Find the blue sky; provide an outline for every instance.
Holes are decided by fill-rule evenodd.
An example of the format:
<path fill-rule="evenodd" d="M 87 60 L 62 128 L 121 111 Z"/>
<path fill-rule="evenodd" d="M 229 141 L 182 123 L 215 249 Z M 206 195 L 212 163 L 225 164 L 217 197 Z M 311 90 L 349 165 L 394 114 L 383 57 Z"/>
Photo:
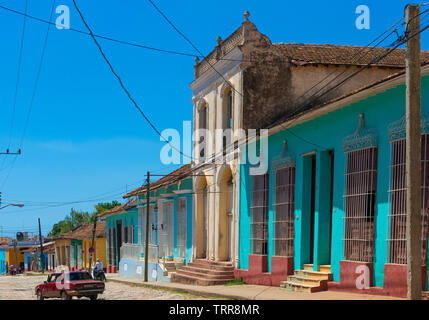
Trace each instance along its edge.
<path fill-rule="evenodd" d="M 37 217 L 41 217 L 43 233 L 47 233 L 55 222 L 63 218 L 72 208 L 90 211 L 97 201 L 120 200 L 122 194 L 142 184 L 147 170 L 165 174 L 177 166 L 163 166 L 158 157 L 163 144 L 138 113 L 124 94 L 89 37 L 69 30 L 59 30 L 52 26 L 37 91 L 21 155 L 14 160 L 14 156 L 0 156 L 0 187 L 3 203 L 25 203 L 22 209 L 11 207 L 0 211 L 0 235 L 9 236 L 20 230 L 36 231 Z M 396 0 L 390 1 L 369 0 L 351 1 L 338 0 L 326 1 L 237 1 L 154 0 L 164 13 L 206 54 L 214 48 L 218 34 L 224 39 L 242 24 L 245 9 L 250 11 L 250 20 L 274 42 L 321 43 L 365 45 L 403 16 L 407 1 Z M 100 40 L 102 47 L 134 97 L 159 129 L 175 128 L 181 131 L 183 121 L 192 119 L 191 91 L 188 84 L 193 80 L 194 58 L 161 53 Z M 144 45 L 195 54 L 194 50 L 168 25 L 147 1 L 76 0 L 87 21 L 95 33 Z M 3 152 L 9 144 L 10 131 L 23 17 L 0 9 L 0 39 L 2 46 L 0 53 L 0 148 Z M 47 25 L 27 18 L 20 81 L 10 147 L 14 152 L 19 146 L 31 97 Z M 44 19 L 49 19 L 51 0 L 29 0 L 28 14 Z M 359 30 L 355 27 L 356 7 L 363 4 L 370 8 L 370 30 Z M 70 0 L 56 0 L 56 5 L 67 5 L 70 9 L 70 24 L 72 28 L 85 30 Z M 1 0 L 0 5 L 24 12 L 25 0 Z M 428 32 L 422 36 L 422 49 L 429 49 Z"/>

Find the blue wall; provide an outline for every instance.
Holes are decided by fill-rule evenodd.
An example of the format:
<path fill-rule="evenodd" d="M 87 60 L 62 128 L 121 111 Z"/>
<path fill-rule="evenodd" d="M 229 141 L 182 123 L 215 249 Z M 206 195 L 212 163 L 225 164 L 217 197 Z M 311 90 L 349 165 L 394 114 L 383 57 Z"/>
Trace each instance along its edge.
<path fill-rule="evenodd" d="M 4 248 L 0 248 L 0 274 L 6 274 L 6 252 Z"/>
<path fill-rule="evenodd" d="M 119 265 L 119 274 L 126 277 L 133 278 L 139 278 L 144 279 L 144 272 L 145 264 L 144 260 L 137 260 L 133 259 L 123 258 Z M 170 278 L 164 276 L 162 270 L 159 265 L 160 264 L 148 262 L 148 281 L 159 281 L 170 282 Z"/>
<path fill-rule="evenodd" d="M 364 114 L 366 128 L 374 130 L 378 133 L 378 168 L 376 202 L 376 217 L 374 274 L 375 286 L 383 286 L 383 275 L 386 258 L 387 238 L 390 147 L 387 126 L 405 115 L 405 85 L 399 86 L 347 106 L 286 130 L 277 133 L 269 137 L 268 159 L 270 167 L 269 227 L 268 252 L 269 272 L 272 252 L 273 183 L 274 177 L 271 170 L 271 160 L 280 154 L 285 138 L 287 141 L 288 151 L 294 154 L 296 159 L 295 212 L 295 232 L 294 253 L 295 269 L 301 269 L 303 264 L 309 260 L 308 250 L 309 246 L 308 223 L 305 213 L 309 210 L 309 193 L 304 182 L 307 178 L 305 167 L 309 165 L 307 157 L 299 156 L 315 150 L 317 162 L 316 195 L 320 194 L 328 187 L 324 181 L 330 179 L 324 179 L 319 173 L 320 163 L 326 150 L 334 150 L 334 189 L 333 198 L 331 268 L 335 281 L 339 281 L 339 264 L 342 257 L 343 197 L 345 155 L 343 151 L 343 138 L 354 133 L 358 126 L 360 112 Z M 250 252 L 250 186 L 249 165 L 241 164 L 240 219 L 240 245 L 239 252 L 241 269 L 248 269 L 248 256 Z M 422 77 L 422 113 L 429 113 L 429 77 Z M 246 160 L 247 148 L 243 148 L 242 161 Z M 318 206 L 316 202 L 316 220 L 318 215 Z M 326 243 L 324 243 L 322 252 L 326 252 Z M 324 254 L 322 263 L 326 263 Z M 315 245 L 317 240 L 315 229 Z"/>
<path fill-rule="evenodd" d="M 116 251 L 117 249 L 116 258 L 116 265 L 119 265 L 118 257 L 118 253 L 120 249 L 120 245 L 118 246 L 116 235 L 117 233 L 117 221 L 120 220 L 122 221 L 122 226 L 130 226 L 130 225 L 134 227 L 134 243 L 138 243 L 138 217 L 137 208 L 132 208 L 123 213 L 110 216 L 106 217 L 106 251 L 109 247 L 109 240 L 107 236 L 107 229 L 114 227 L 114 232 L 116 244 Z M 124 233 L 122 233 L 122 239 L 124 242 Z M 107 252 L 106 259 L 108 256 L 108 252 Z"/>

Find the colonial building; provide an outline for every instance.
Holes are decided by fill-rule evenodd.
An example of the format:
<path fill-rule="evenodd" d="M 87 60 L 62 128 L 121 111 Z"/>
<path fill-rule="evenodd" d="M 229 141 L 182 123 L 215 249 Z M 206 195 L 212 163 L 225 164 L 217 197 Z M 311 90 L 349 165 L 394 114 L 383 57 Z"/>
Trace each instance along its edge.
<path fill-rule="evenodd" d="M 407 289 L 405 227 L 406 223 L 405 170 L 405 75 L 402 70 L 375 83 L 365 85 L 351 93 L 309 109 L 297 116 L 269 126 L 268 152 L 262 155 L 270 167 L 264 175 L 250 176 L 250 164 L 241 164 L 240 217 L 240 266 L 235 271 L 235 275 L 249 283 L 280 285 L 291 290 L 303 290 L 311 292 L 329 289 L 406 297 Z M 421 160 L 422 176 L 421 228 L 422 287 L 428 289 L 428 249 L 429 117 L 429 66 L 424 59 L 422 69 L 422 107 L 421 136 L 422 156 Z M 257 143 L 256 139 L 245 147 L 242 156 L 246 156 L 245 149 Z"/>
<path fill-rule="evenodd" d="M 192 242 L 192 190 L 191 165 L 189 164 L 174 171 L 151 183 L 149 196 L 148 273 L 149 280 L 158 281 L 171 281 L 171 275 L 191 260 Z M 109 259 L 108 271 L 119 272 L 122 276 L 144 278 L 144 268 L 145 264 L 144 257 L 146 237 L 147 198 L 146 185 L 125 194 L 124 198 L 129 199 L 128 203 L 117 207 L 103 213 L 107 221 L 108 231 L 107 235 Z"/>
<path fill-rule="evenodd" d="M 259 264 L 259 272 L 263 274 L 272 263 L 266 260 L 269 248 L 265 241 L 268 225 L 263 209 L 260 213 L 262 221 L 255 219 L 252 225 L 243 223 L 242 213 L 247 214 L 249 203 L 243 204 L 242 186 L 248 181 L 240 181 L 243 175 L 239 160 L 243 158 L 242 147 L 248 137 L 260 134 L 260 130 L 276 124 L 318 106 L 359 89 L 365 84 L 371 84 L 404 69 L 404 50 L 397 50 L 368 67 L 363 67 L 388 50 L 384 48 L 372 48 L 352 46 L 272 43 L 268 37 L 259 32 L 255 25 L 249 21 L 249 13 L 245 12 L 245 22 L 224 41 L 218 36 L 216 48 L 202 61 L 196 60 L 194 80 L 191 84 L 194 108 L 194 159 L 193 170 L 195 174 L 193 180 L 193 259 L 203 259 L 209 262 L 222 262 L 227 266 L 233 266 L 238 269 Z M 272 262 L 284 275 L 289 265 L 283 258 Z M 241 240 L 252 244 L 250 255 L 243 255 Z M 267 180 L 254 181 L 262 189 L 266 189 Z M 253 232 L 252 239 L 244 240 L 251 228 Z M 339 87 L 337 77 L 342 80 L 353 75 Z M 257 158 L 262 159 L 260 153 Z"/>
<path fill-rule="evenodd" d="M 119 265 L 121 258 L 121 246 L 124 244 L 134 244 L 138 243 L 138 216 L 135 199 L 132 199 L 128 202 L 103 212 L 99 217 L 106 220 L 106 263 L 107 263 L 106 267 L 107 273 L 119 273 Z"/>

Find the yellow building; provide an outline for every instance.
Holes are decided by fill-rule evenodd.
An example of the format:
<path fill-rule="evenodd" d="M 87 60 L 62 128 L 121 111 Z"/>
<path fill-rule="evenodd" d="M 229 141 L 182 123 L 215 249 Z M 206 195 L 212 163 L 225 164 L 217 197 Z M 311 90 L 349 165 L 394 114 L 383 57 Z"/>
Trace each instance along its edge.
<path fill-rule="evenodd" d="M 62 235 L 55 240 L 56 253 L 57 259 L 57 265 L 67 266 L 71 270 L 89 269 L 90 251 L 92 242 L 93 228 L 93 224 L 84 224 Z M 105 268 L 106 264 L 106 237 L 105 235 L 106 225 L 105 221 L 98 221 L 96 227 L 94 242 L 94 250 L 92 258 L 92 265 L 99 258 Z"/>
<path fill-rule="evenodd" d="M 6 255 L 6 263 L 8 267 L 14 265 L 12 266 L 16 266 L 19 270 L 20 267 L 24 268 L 24 255 L 19 247 L 16 248 L 16 257 L 17 259 L 15 260 L 15 248 L 12 246 L 8 246 L 5 251 Z M 16 264 L 16 260 L 19 262 L 17 263 Z"/>

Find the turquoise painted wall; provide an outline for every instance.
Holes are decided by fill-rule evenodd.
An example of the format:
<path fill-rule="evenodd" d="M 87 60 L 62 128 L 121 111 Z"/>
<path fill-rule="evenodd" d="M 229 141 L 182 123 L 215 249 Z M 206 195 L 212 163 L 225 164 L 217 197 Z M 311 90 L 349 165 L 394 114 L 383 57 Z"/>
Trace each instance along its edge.
<path fill-rule="evenodd" d="M 378 133 L 378 169 L 377 184 L 374 277 L 375 286 L 382 286 L 384 266 L 386 262 L 387 231 L 390 148 L 387 126 L 405 115 L 405 85 L 401 85 L 324 115 L 318 118 L 277 133 L 269 137 L 268 159 L 271 173 L 271 162 L 274 157 L 278 156 L 282 149 L 284 140 L 287 139 L 288 151 L 293 153 L 296 158 L 295 215 L 299 219 L 295 219 L 295 269 L 302 268 L 302 264 L 309 260 L 309 215 L 310 193 L 308 189 L 308 166 L 312 164 L 306 158 L 299 155 L 315 151 L 317 159 L 316 192 L 319 196 L 316 200 L 316 220 L 320 206 L 326 206 L 326 202 L 319 191 L 329 189 L 329 179 L 324 178 L 319 170 L 326 150 L 334 150 L 334 190 L 333 195 L 331 267 L 335 281 L 339 281 L 339 263 L 342 257 L 343 197 L 345 154 L 343 150 L 342 139 L 354 133 L 358 126 L 360 112 L 364 114 L 366 128 L 374 130 Z M 241 164 L 240 217 L 240 268 L 248 270 L 248 256 L 250 252 L 250 188 L 249 165 Z M 429 114 L 429 76 L 424 76 L 422 80 L 422 113 Z M 272 191 L 270 191 L 269 203 L 270 229 L 268 242 L 269 250 L 269 263 L 271 255 L 273 242 L 271 228 L 273 201 Z M 326 242 L 323 242 L 317 257 L 323 265 L 326 261 Z M 315 240 L 320 242 L 324 235 L 317 237 L 316 233 L 327 229 L 323 228 L 315 231 Z M 247 148 L 243 148 L 242 161 L 247 159 Z M 272 190 L 274 175 L 270 174 L 270 190 Z M 298 136 L 313 143 L 305 142 Z"/>
<path fill-rule="evenodd" d="M 0 248 L 0 274 L 6 274 L 6 252 L 4 248 Z"/>
<path fill-rule="evenodd" d="M 179 251 L 177 245 L 178 241 L 178 216 L 177 209 L 179 198 L 186 198 L 186 225 L 187 229 L 186 240 L 186 256 L 185 265 L 191 260 L 192 254 L 192 178 L 187 178 L 180 181 L 180 184 L 176 183 L 163 187 L 157 189 L 150 192 L 151 197 L 159 196 L 166 193 L 173 194 L 174 190 L 190 191 L 189 193 L 175 194 L 165 198 L 163 201 L 169 202 L 173 202 L 174 220 L 174 258 L 179 257 Z M 127 221 L 135 226 L 134 237 L 134 244 L 139 242 L 138 236 L 140 225 L 138 225 L 138 212 L 137 208 L 133 208 L 125 213 L 112 216 L 106 218 L 107 227 L 113 226 L 116 232 L 116 221 L 119 220 Z M 138 200 L 144 201 L 146 198 L 146 194 L 138 195 Z M 156 230 L 155 235 L 157 245 L 158 243 L 158 230 Z M 145 210 L 146 206 L 145 202 L 141 203 L 142 210 Z M 156 202 L 151 202 L 150 205 L 156 205 Z M 156 229 L 158 227 L 157 220 L 155 222 Z M 156 220 L 158 217 L 158 210 L 156 213 Z M 124 226 L 128 225 L 123 222 Z M 151 225 L 149 227 L 151 230 Z"/>
<path fill-rule="evenodd" d="M 107 229 L 113 227 L 114 229 L 114 233 L 116 236 L 117 228 L 117 221 L 120 220 L 122 221 L 122 226 L 128 226 L 132 225 L 134 228 L 134 243 L 138 243 L 138 217 L 137 208 L 132 208 L 126 211 L 126 212 L 106 217 L 106 231 L 107 233 Z M 108 239 L 106 232 L 106 251 L 107 251 L 109 247 Z M 118 246 L 117 239 L 115 235 L 117 253 L 119 249 L 120 251 L 120 246 Z M 118 256 L 118 252 L 116 255 L 116 265 L 119 265 Z M 107 253 L 106 258 L 108 255 L 108 251 Z M 124 234 L 121 235 L 124 237 Z"/>

